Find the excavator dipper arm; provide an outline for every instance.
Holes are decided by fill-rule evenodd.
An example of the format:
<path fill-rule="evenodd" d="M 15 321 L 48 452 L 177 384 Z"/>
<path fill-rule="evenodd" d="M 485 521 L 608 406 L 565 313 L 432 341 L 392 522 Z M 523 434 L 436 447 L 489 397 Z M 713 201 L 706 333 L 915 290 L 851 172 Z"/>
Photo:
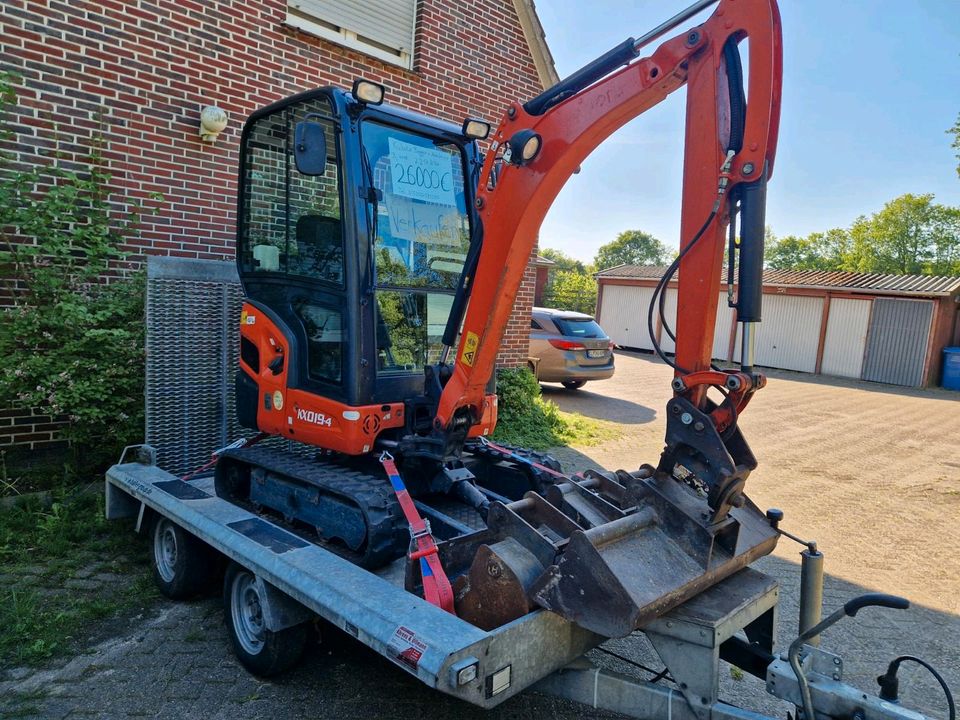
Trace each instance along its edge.
<path fill-rule="evenodd" d="M 764 379 L 750 367 L 748 328 L 758 321 L 766 181 L 772 171 L 779 109 L 781 58 L 779 18 L 775 0 L 720 0 L 708 21 L 664 43 L 648 57 L 639 58 L 639 47 L 713 4 L 700 0 L 687 12 L 638 41 L 628 40 L 532 101 L 510 106 L 495 136 L 480 176 L 476 205 L 483 232 L 477 265 L 462 277 L 473 284 L 453 368 L 440 396 L 434 432 L 451 449 L 481 414 L 484 392 L 543 216 L 567 179 L 603 139 L 680 88 L 688 88 L 680 253 L 657 287 L 662 295 L 672 274 L 680 269 L 676 356 L 661 355 L 674 369 L 673 396 L 667 404 L 665 446 L 657 466 L 643 465 L 633 471 L 593 472 L 557 479 L 543 494 L 529 493 L 518 502 L 489 504 L 485 529 L 443 543 L 439 549 L 443 566 L 454 575 L 458 614 L 480 627 L 497 627 L 534 607 L 543 607 L 606 637 L 622 637 L 774 549 L 778 533 L 742 490 L 756 462 L 739 429 L 736 418 Z M 725 236 L 738 207 L 740 218 L 738 318 L 744 325 L 745 362 L 733 373 L 710 366 Z M 744 89 L 738 44 L 748 39 L 750 80 Z M 725 397 L 717 404 L 707 394 L 713 386 Z"/>
<path fill-rule="evenodd" d="M 565 182 L 591 152 L 611 134 L 682 87 L 687 88 L 679 276 L 674 389 L 695 407 L 708 413 L 721 432 L 735 424 L 736 415 L 762 381 L 747 364 L 728 381 L 728 374 L 709 370 L 727 224 L 731 221 L 731 197 L 739 198 L 741 214 L 739 321 L 758 322 L 762 258 L 764 189 L 773 169 L 779 117 L 781 70 L 781 38 L 779 14 L 775 0 L 721 0 L 706 22 L 660 45 L 650 56 L 640 58 L 639 47 L 680 23 L 665 24 L 639 41 L 630 39 L 525 105 L 511 104 L 495 134 L 480 177 L 476 205 L 483 229 L 482 246 L 474 277 L 470 278 L 470 298 L 451 375 L 442 391 L 434 425 L 439 432 L 474 421 L 482 415 L 485 390 L 542 220 Z M 745 102 L 737 44 L 748 39 L 749 69 Z M 714 408 L 706 396 L 707 387 L 720 383 L 729 396 L 722 408 Z M 714 3 L 701 1 L 677 17 L 682 20 Z M 749 323 L 745 327 L 744 347 L 749 348 Z"/>

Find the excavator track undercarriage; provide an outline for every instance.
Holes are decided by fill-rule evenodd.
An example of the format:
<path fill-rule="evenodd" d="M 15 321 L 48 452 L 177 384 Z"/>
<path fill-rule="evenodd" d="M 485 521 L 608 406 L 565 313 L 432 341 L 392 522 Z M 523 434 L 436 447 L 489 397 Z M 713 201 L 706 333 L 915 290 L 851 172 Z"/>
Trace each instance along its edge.
<path fill-rule="evenodd" d="M 773 549 L 778 536 L 761 511 L 746 498 L 719 521 L 706 511 L 703 499 L 689 483 L 647 465 L 634 472 L 562 474 L 558 462 L 546 455 L 478 444 L 463 458 L 491 502 L 485 522 L 465 504 L 458 510 L 452 496 L 427 493 L 419 498 L 418 507 L 433 522 L 442 564 L 453 584 L 458 616 L 485 630 L 499 627 L 537 608 L 547 608 L 599 634 L 614 637 L 626 635 Z M 260 512 L 280 517 L 316 541 L 361 566 L 374 570 L 406 556 L 410 541 L 409 528 L 386 475 L 347 459 L 302 456 L 265 445 L 225 451 L 217 466 L 215 486 L 218 496 Z M 407 589 L 421 595 L 420 576 L 408 570 Z M 410 485 L 427 486 L 421 479 L 410 476 Z M 458 511 L 472 515 L 467 523 Z"/>
<path fill-rule="evenodd" d="M 323 541 L 326 546 L 362 567 L 377 568 L 406 553 L 408 536 L 407 524 L 386 479 L 322 458 L 311 458 L 288 453 L 272 447 L 256 446 L 225 451 L 221 456 L 216 469 L 215 488 L 218 496 L 244 506 L 282 516 L 287 523 L 315 530 L 314 539 Z"/>
<path fill-rule="evenodd" d="M 300 453 L 266 444 L 227 450 L 220 455 L 215 474 L 215 488 L 218 496 L 258 512 L 280 517 L 302 535 L 325 546 L 356 564 L 369 569 L 379 568 L 406 554 L 409 543 L 408 526 L 387 477 L 377 465 L 368 461 L 324 455 L 307 446 L 299 447 Z M 508 501 L 518 499 L 529 490 L 544 492 L 554 479 L 548 471 L 559 472 L 560 464 L 547 454 L 510 448 L 511 454 L 479 444 L 471 444 L 472 451 L 464 454 L 464 464 L 477 478 L 477 484 L 493 499 Z M 449 496 L 424 493 L 422 508 L 433 522 L 437 538 L 447 539 L 482 525 L 482 519 L 471 507 Z M 412 487 L 429 487 L 429 482 L 412 476 L 409 481 Z"/>

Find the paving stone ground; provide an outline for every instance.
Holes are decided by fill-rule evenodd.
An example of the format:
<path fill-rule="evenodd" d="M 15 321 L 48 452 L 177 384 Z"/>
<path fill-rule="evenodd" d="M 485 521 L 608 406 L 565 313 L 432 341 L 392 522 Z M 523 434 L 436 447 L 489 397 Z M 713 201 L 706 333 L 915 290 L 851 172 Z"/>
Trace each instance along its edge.
<path fill-rule="evenodd" d="M 786 510 L 785 528 L 818 540 L 826 556 L 825 608 L 828 612 L 858 593 L 877 590 L 905 595 L 915 601 L 911 611 L 866 610 L 825 634 L 822 647 L 844 656 L 846 678 L 873 694 L 875 677 L 895 654 L 915 654 L 937 664 L 954 688 L 960 689 L 960 450 L 960 397 L 943 391 L 897 389 L 857 382 L 831 381 L 778 372 L 743 416 L 741 424 L 761 464 L 748 483 L 748 492 L 760 507 L 778 506 Z M 9 668 L 0 673 L 0 716 L 52 718 L 397 718 L 588 718 L 612 716 L 528 690 L 488 713 L 435 693 L 349 638 L 327 632 L 326 641 L 311 645 L 301 666 L 269 683 L 249 676 L 230 655 L 217 597 L 187 603 L 158 602 L 147 615 L 126 619 L 112 638 L 45 669 Z M 624 436 L 598 447 L 565 449 L 557 453 L 571 470 L 592 466 L 633 468 L 656 459 L 662 444 L 662 410 L 668 395 L 669 370 L 643 355 L 619 354 L 615 378 L 572 393 L 549 387 L 545 393 L 563 407 L 622 424 Z M 796 631 L 796 593 L 799 580 L 798 546 L 782 542 L 774 554 L 756 564 L 781 582 L 780 643 L 784 648 Z M 726 670 L 720 678 L 724 698 L 783 718 L 788 707 L 766 695 L 760 682 L 749 677 L 739 680 Z M 939 690 L 922 672 L 905 665 L 900 677 L 904 701 L 937 717 L 947 716 Z M 607 648 L 651 665 L 656 662 L 640 637 L 609 642 Z M 77 581 L 123 582 L 92 566 Z M 627 673 L 636 669 L 596 651 L 595 661 Z"/>

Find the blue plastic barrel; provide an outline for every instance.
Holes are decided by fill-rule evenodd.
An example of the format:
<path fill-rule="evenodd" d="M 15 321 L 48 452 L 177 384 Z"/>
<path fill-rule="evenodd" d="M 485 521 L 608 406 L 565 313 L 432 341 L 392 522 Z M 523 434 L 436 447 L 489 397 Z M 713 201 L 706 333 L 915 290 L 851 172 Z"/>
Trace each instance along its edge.
<path fill-rule="evenodd" d="M 944 355 L 942 382 L 942 387 L 953 390 L 960 390 L 960 347 L 945 347 L 943 351 Z"/>

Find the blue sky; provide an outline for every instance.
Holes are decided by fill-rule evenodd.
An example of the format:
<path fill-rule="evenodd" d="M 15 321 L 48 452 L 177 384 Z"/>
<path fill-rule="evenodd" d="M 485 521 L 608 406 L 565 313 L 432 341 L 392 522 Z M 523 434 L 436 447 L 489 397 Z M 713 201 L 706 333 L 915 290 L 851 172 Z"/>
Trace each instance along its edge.
<path fill-rule="evenodd" d="M 778 237 L 848 226 L 858 215 L 872 213 L 902 193 L 935 193 L 938 202 L 960 206 L 960 180 L 947 133 L 960 112 L 960 0 L 781 0 L 784 47 L 782 122 L 775 171 L 768 192 L 767 222 Z M 628 228 L 648 231 L 673 248 L 678 244 L 685 93 L 681 90 L 619 131 L 592 154 L 559 195 L 541 229 L 540 244 L 591 261 L 598 247 Z M 593 0 L 539 0 L 537 8 L 559 75 L 563 78 L 630 35 L 636 38 L 690 4 L 687 0 Z"/>

